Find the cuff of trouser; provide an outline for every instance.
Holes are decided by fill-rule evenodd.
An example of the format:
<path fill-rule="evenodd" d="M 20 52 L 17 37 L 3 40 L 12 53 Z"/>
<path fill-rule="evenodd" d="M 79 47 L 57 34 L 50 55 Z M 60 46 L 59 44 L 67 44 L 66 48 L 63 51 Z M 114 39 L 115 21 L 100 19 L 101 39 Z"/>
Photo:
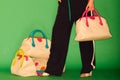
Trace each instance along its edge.
<path fill-rule="evenodd" d="M 92 71 L 93 69 L 93 67 L 88 67 L 90 68 L 82 68 L 81 73 L 80 74 L 84 73 L 88 73 Z"/>
<path fill-rule="evenodd" d="M 45 72 L 48 73 L 50 74 L 48 75 L 58 76 L 62 76 L 62 72 L 59 72 L 54 70 L 50 70 L 46 69 Z"/>

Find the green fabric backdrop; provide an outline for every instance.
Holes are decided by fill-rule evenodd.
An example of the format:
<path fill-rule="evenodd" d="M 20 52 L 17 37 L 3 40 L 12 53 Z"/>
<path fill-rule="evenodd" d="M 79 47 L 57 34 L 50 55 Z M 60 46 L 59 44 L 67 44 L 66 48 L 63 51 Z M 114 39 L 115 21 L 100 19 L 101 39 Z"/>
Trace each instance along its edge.
<path fill-rule="evenodd" d="M 16 51 L 20 46 L 23 39 L 27 37 L 32 30 L 36 29 L 40 29 L 45 32 L 49 39 L 51 39 L 52 28 L 54 23 L 56 14 L 57 13 L 57 9 L 58 3 L 57 5 L 57 0 L 0 0 L 0 70 L 9 70 L 11 65 L 12 60 L 14 57 Z M 106 18 L 109 24 L 110 29 L 113 36 L 111 39 L 103 40 L 99 41 L 95 41 L 95 45 L 96 61 L 96 68 L 101 69 L 118 69 L 120 66 L 119 57 L 120 59 L 120 51 L 119 46 L 120 48 L 120 44 L 119 37 L 120 39 L 119 30 L 120 30 L 118 18 L 120 17 L 118 14 L 119 14 L 119 0 L 95 0 L 95 6 L 101 15 Z M 79 42 L 74 41 L 75 33 L 75 24 L 72 26 L 74 26 L 72 30 L 69 48 L 68 54 L 67 58 L 66 63 L 67 68 L 80 68 L 81 66 L 81 60 L 79 52 L 78 43 Z"/>

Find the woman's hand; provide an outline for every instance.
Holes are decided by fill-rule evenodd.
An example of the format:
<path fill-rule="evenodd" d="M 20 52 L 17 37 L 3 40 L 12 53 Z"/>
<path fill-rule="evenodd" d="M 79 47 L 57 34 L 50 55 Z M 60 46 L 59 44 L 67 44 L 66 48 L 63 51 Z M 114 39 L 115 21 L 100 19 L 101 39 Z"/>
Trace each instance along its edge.
<path fill-rule="evenodd" d="M 57 1 L 61 3 L 62 1 L 63 0 L 59 0 Z"/>
<path fill-rule="evenodd" d="M 86 7 L 87 10 L 90 11 L 94 10 L 94 0 L 88 0 L 88 3 Z"/>

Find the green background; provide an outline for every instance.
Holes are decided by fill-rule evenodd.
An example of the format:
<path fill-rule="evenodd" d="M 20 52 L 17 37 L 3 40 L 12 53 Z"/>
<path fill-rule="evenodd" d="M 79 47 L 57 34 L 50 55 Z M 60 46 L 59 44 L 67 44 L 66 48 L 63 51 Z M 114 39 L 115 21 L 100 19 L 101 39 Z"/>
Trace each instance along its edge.
<path fill-rule="evenodd" d="M 24 38 L 28 37 L 30 32 L 35 29 L 41 29 L 46 34 L 49 39 L 51 39 L 52 28 L 54 23 L 58 5 L 57 0 L 0 0 L 0 71 L 3 70 L 9 70 L 10 72 L 10 68 L 12 60 L 14 57 L 16 50 L 20 47 L 22 42 Z M 119 20 L 119 3 L 120 1 L 118 0 L 95 0 L 95 6 L 96 8 L 103 17 L 107 19 L 109 26 L 110 29 L 113 37 L 111 39 L 95 41 L 95 45 L 96 61 L 96 68 L 99 69 L 118 69 L 120 68 L 120 64 L 119 60 L 120 56 L 120 43 L 119 39 L 120 39 L 119 31 L 120 29 L 119 24 L 120 24 L 118 20 Z M 66 64 L 67 69 L 76 68 L 80 69 L 82 65 L 81 64 L 81 59 L 78 46 L 78 42 L 74 41 L 75 33 L 75 24 L 72 26 L 74 26 L 72 30 L 69 48 Z"/>

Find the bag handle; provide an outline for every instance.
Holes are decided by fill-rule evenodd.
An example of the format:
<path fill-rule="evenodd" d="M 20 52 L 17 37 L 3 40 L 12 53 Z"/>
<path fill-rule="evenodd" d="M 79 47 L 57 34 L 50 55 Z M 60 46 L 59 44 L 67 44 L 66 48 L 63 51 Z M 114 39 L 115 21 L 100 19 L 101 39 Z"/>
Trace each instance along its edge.
<path fill-rule="evenodd" d="M 96 9 L 92 10 L 91 13 L 93 13 L 93 15 L 90 15 L 93 16 L 94 19 L 95 15 L 94 14 L 96 14 L 99 19 L 100 23 L 99 21 L 100 25 L 103 25 L 102 19 L 101 19 L 100 15 Z M 86 9 L 83 13 L 81 18 L 83 18 L 85 15 L 86 21 L 87 28 L 88 26 L 89 28 L 88 17 L 91 17 L 89 16 L 88 15 L 88 9 Z"/>
<path fill-rule="evenodd" d="M 99 20 L 100 22 L 99 21 L 100 25 L 103 25 L 103 23 L 100 15 L 96 9 L 94 9 L 93 12 L 98 15 Z"/>
<path fill-rule="evenodd" d="M 17 56 L 21 56 L 17 59 L 21 59 L 20 63 L 20 67 L 22 67 L 24 61 L 24 57 L 25 57 L 27 62 L 28 58 L 28 54 L 25 53 L 22 49 L 18 49 L 16 53 L 15 57 L 12 64 L 13 66 L 16 65 L 17 57 Z"/>
<path fill-rule="evenodd" d="M 48 43 L 48 41 L 46 35 L 40 30 L 37 29 L 33 31 L 30 33 L 30 35 L 32 38 L 32 46 L 35 47 L 34 37 L 35 33 L 39 32 L 40 33 L 42 34 L 43 38 L 47 39 L 46 40 L 46 44 L 45 47 L 48 48 L 49 48 Z"/>

